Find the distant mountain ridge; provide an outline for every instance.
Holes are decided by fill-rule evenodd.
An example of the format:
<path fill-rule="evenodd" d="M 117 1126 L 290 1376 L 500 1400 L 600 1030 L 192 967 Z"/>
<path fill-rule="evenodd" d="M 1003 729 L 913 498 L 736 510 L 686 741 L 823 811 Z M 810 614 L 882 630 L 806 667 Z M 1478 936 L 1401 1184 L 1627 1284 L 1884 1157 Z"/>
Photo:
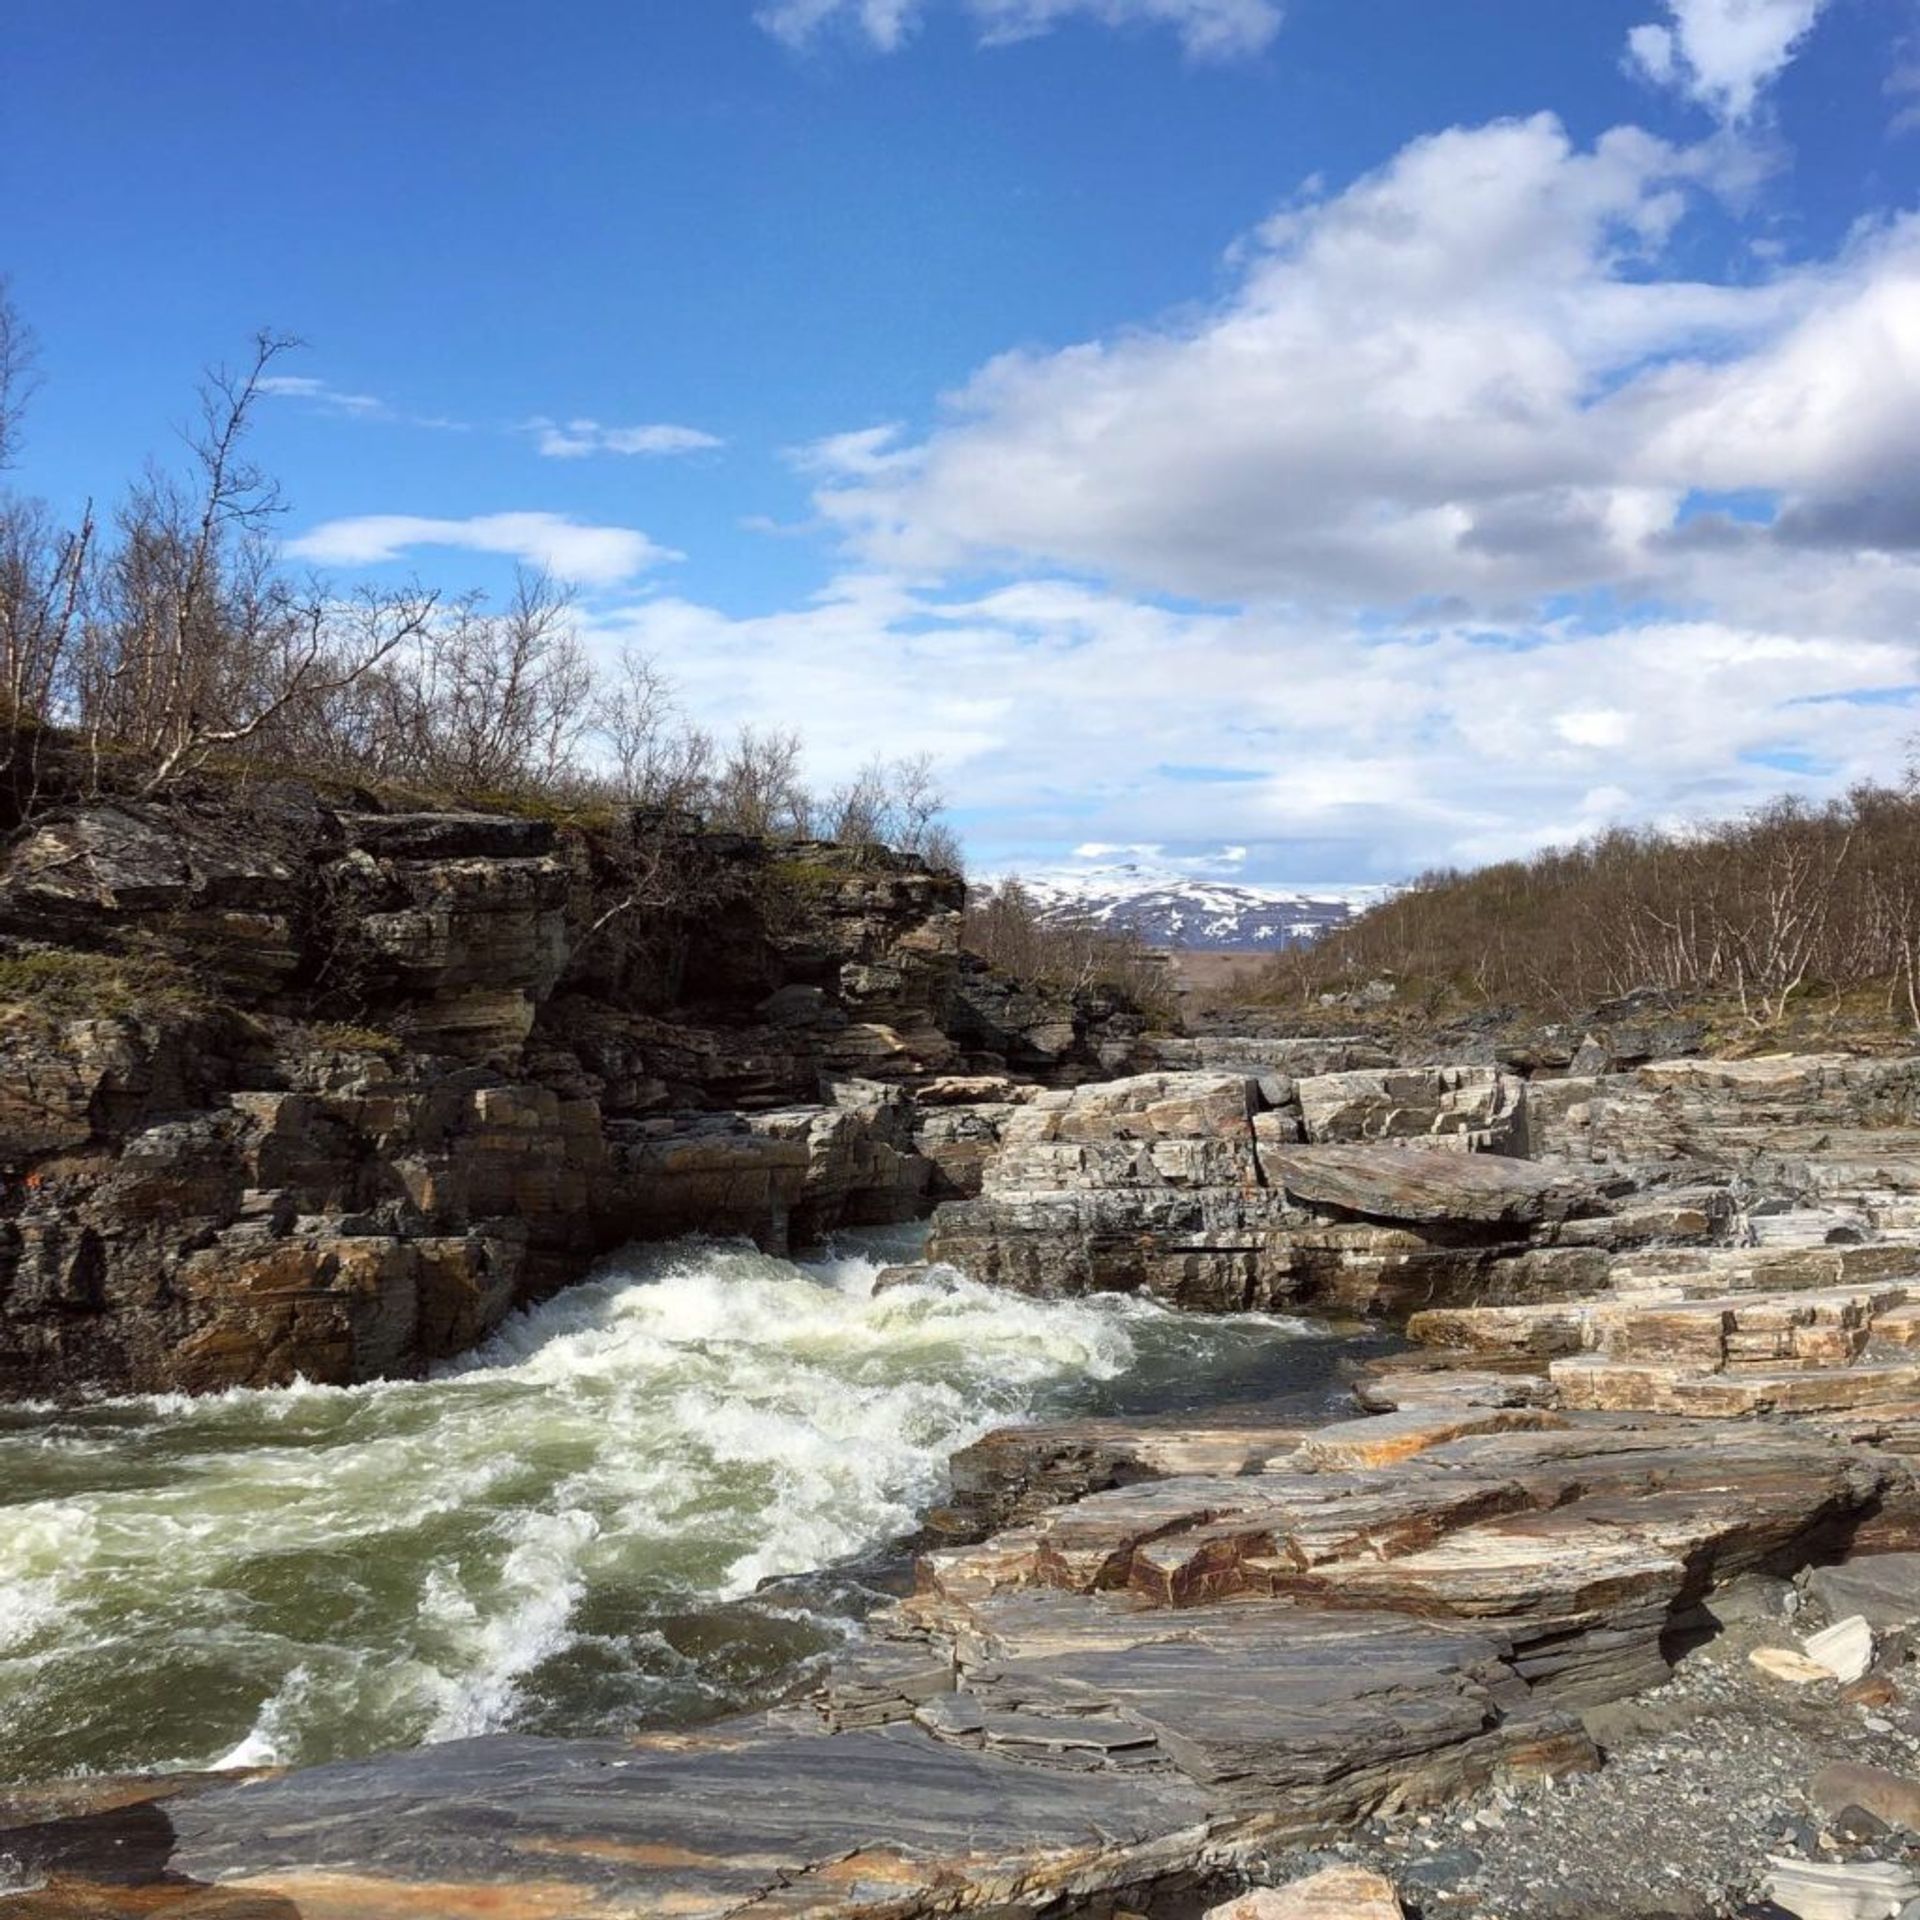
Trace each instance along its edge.
<path fill-rule="evenodd" d="M 1260 951 L 1310 943 L 1349 921 L 1389 890 L 1375 887 L 1306 892 L 1188 876 L 1134 862 L 1067 871 L 1053 870 L 1017 876 L 1049 921 L 1073 918 L 1133 932 L 1149 946 L 1202 951 Z"/>

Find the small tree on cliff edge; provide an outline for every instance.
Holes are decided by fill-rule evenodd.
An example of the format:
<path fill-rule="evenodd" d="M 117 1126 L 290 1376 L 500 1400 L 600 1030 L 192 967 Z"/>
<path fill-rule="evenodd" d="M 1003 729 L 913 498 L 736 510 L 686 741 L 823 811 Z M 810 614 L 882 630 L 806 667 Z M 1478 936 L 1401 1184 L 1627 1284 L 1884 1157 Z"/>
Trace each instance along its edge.
<path fill-rule="evenodd" d="M 0 490 L 0 771 L 12 788 L 12 805 L 20 812 L 31 810 L 39 767 L 39 730 L 58 719 L 66 673 L 81 615 L 94 532 L 90 506 L 75 529 L 59 528 L 44 504 Z M 35 386 L 35 343 L 10 296 L 5 280 L 0 278 L 0 477 L 13 466 L 18 456 L 27 401 Z"/>
<path fill-rule="evenodd" d="M 302 709 L 351 687 L 407 641 L 426 632 L 435 597 L 418 590 L 338 602 L 316 580 L 299 586 L 280 572 L 269 529 L 284 509 L 277 485 L 247 456 L 245 443 L 270 367 L 298 342 L 262 331 L 241 371 L 214 370 L 201 388 L 200 424 L 190 436 L 192 483 L 156 469 L 134 488 L 117 516 L 118 541 L 106 558 L 79 665 L 78 706 L 95 754 L 108 739 L 152 758 L 145 791 L 157 791 L 182 773 L 293 723 Z"/>

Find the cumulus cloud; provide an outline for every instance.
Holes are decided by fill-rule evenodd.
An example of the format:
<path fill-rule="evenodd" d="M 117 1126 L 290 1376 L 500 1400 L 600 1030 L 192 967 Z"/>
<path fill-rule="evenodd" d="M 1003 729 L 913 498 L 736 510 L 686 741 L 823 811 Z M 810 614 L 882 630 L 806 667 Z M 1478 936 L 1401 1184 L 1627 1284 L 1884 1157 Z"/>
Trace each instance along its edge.
<path fill-rule="evenodd" d="M 1430 863 L 1494 858 L 1631 819 L 1667 820 L 1736 812 L 1787 785 L 1824 792 L 1896 766 L 1920 699 L 1920 504 L 1908 451 L 1920 436 L 1920 221 L 1863 227 L 1835 257 L 1718 281 L 1675 270 L 1693 208 L 1726 186 L 1727 142 L 1684 148 L 1626 129 L 1579 149 L 1550 117 L 1434 135 L 1343 191 L 1290 205 L 1238 251 L 1234 287 L 1215 307 L 1058 351 L 1007 354 L 964 383 L 931 433 L 862 427 L 797 456 L 853 556 L 849 575 L 815 605 L 744 621 L 671 596 L 608 615 L 605 631 L 653 651 L 714 724 L 775 724 L 804 711 L 821 776 L 838 779 L 882 742 L 941 762 L 983 862 L 1002 866 L 1074 848 L 1160 847 L 1177 858 L 1243 845 L 1249 879 L 1388 881 Z"/>
<path fill-rule="evenodd" d="M 1109 27 L 1162 26 L 1174 29 L 1187 53 L 1194 58 L 1230 58 L 1258 53 L 1271 44 L 1283 20 L 1279 0 L 962 0 L 985 45 L 1005 44 L 1044 34 L 1069 17 L 1082 16 Z M 755 15 L 764 28 L 792 46 L 806 45 L 824 30 L 852 31 L 880 51 L 893 52 L 905 43 L 923 14 L 927 0 L 769 0 Z"/>
<path fill-rule="evenodd" d="M 1241 249 L 1237 290 L 1213 311 L 1051 353 L 1012 353 L 986 365 L 953 397 L 946 421 L 918 444 L 884 442 L 879 459 L 826 462 L 817 504 L 871 564 L 918 573 L 983 563 L 1072 568 L 1187 597 L 1503 612 L 1553 594 L 1593 591 L 1701 593 L 1707 543 L 1685 532 L 1704 495 L 1758 490 L 1793 515 L 1903 489 L 1920 420 L 1920 221 L 1906 219 L 1860 235 L 1840 258 L 1727 285 L 1662 271 L 1669 244 L 1693 200 L 1718 183 L 1722 147 L 1680 148 L 1625 128 L 1580 151 L 1551 116 L 1426 137 L 1342 193 L 1287 209 Z"/>
<path fill-rule="evenodd" d="M 1764 90 L 1784 71 L 1829 0 L 1665 0 L 1667 20 L 1640 25 L 1628 35 L 1628 65 L 1655 84 L 1679 91 L 1730 122 L 1750 118 Z"/>
<path fill-rule="evenodd" d="M 726 443 L 720 438 L 704 430 L 664 422 L 623 427 L 606 425 L 589 417 L 559 421 L 539 415 L 525 423 L 525 430 L 534 436 L 542 457 L 572 459 L 601 454 L 656 456 L 674 456 L 719 449 Z"/>
<path fill-rule="evenodd" d="M 288 554 L 324 565 L 370 565 L 395 561 L 416 547 L 445 547 L 506 556 L 583 586 L 615 587 L 658 565 L 682 557 L 631 528 L 585 524 L 552 512 L 526 511 L 453 518 L 390 514 L 356 516 L 328 521 L 287 544 Z"/>

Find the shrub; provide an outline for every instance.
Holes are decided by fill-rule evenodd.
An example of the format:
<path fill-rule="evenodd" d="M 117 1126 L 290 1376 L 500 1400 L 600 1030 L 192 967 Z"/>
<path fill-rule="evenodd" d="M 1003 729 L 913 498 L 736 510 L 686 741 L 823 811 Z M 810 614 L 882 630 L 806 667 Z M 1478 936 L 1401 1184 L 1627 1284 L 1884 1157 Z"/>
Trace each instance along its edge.
<path fill-rule="evenodd" d="M 1754 1029 L 1778 1025 L 1797 995 L 1872 987 L 1920 1027 L 1920 781 L 1898 786 L 1867 785 L 1823 806 L 1785 798 L 1739 819 L 1685 831 L 1616 829 L 1587 842 L 1472 871 L 1431 872 L 1316 945 L 1276 956 L 1263 984 L 1266 997 L 1311 1002 L 1324 994 L 1352 993 L 1383 976 L 1434 1004 L 1509 1004 L 1569 1013 L 1644 987 L 1686 996 L 1729 994 Z"/>

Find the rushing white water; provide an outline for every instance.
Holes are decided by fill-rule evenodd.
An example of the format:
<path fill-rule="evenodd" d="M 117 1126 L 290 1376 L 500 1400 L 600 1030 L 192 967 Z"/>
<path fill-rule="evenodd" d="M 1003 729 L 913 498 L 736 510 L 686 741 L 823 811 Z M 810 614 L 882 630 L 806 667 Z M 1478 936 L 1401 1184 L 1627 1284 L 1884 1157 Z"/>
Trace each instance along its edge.
<path fill-rule="evenodd" d="M 0 1409 L 0 1777 L 180 1765 L 296 1763 L 509 1727 L 572 1732 L 692 1719 L 775 1692 L 854 1625 L 846 1596 L 822 1585 L 756 1597 L 767 1576 L 833 1566 L 906 1532 L 938 1489 L 949 1454 L 991 1426 L 1046 1411 L 1223 1396 L 1238 1380 L 1271 1385 L 1305 1330 L 1268 1317 L 1200 1321 L 1114 1298 L 1043 1303 L 945 1278 L 873 1293 L 878 1266 L 904 1246 L 859 1235 L 836 1256 L 797 1264 L 731 1246 L 691 1244 L 633 1254 L 507 1327 L 481 1352 L 425 1381 L 111 1402 L 74 1410 Z"/>

